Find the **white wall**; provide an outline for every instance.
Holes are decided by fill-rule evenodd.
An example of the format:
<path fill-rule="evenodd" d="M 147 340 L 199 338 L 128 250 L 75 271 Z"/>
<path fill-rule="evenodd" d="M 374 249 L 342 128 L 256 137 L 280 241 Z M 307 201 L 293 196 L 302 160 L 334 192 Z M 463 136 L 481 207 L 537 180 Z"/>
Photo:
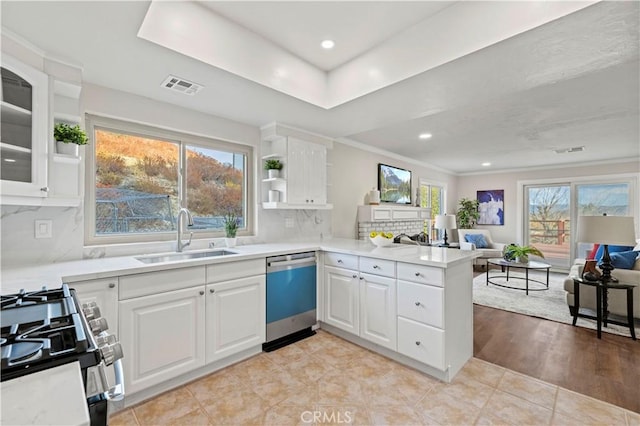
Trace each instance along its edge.
<path fill-rule="evenodd" d="M 635 161 L 621 163 L 572 167 L 564 167 L 551 169 L 527 170 L 516 172 L 471 175 L 458 177 L 458 199 L 465 197 L 466 198 L 476 199 L 476 190 L 489 190 L 504 189 L 504 226 L 494 226 L 478 225 L 477 228 L 490 229 L 493 240 L 507 243 L 518 242 L 518 236 L 522 234 L 517 225 L 518 224 L 517 185 L 518 181 L 527 181 L 539 179 L 566 178 L 573 178 L 631 173 L 640 173 L 639 163 Z M 638 203 L 638 196 L 634 202 Z M 636 206 L 636 211 L 640 210 Z"/>

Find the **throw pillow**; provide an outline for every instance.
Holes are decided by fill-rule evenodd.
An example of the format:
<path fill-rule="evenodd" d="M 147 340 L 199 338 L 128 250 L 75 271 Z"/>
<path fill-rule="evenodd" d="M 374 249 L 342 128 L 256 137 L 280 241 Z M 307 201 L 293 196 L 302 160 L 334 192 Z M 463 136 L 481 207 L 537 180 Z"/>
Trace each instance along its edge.
<path fill-rule="evenodd" d="M 476 247 L 477 248 L 487 248 L 488 244 L 483 234 L 465 234 L 465 240 L 470 243 L 473 243 Z"/>
<path fill-rule="evenodd" d="M 597 252 L 600 246 L 600 244 L 594 244 L 593 248 L 587 256 L 586 260 L 594 260 L 596 257 Z"/>
<path fill-rule="evenodd" d="M 608 248 L 610 255 L 613 253 L 630 251 L 634 249 L 633 248 L 632 246 L 627 246 L 609 245 Z M 595 257 L 595 259 L 599 261 L 603 259 L 602 258 L 604 250 L 604 245 L 600 245 L 600 246 L 597 251 Z"/>
<path fill-rule="evenodd" d="M 618 269 L 632 269 L 638 256 L 639 251 L 627 251 L 623 252 L 617 252 L 610 254 L 612 266 Z M 602 263 L 600 260 L 599 267 Z"/>

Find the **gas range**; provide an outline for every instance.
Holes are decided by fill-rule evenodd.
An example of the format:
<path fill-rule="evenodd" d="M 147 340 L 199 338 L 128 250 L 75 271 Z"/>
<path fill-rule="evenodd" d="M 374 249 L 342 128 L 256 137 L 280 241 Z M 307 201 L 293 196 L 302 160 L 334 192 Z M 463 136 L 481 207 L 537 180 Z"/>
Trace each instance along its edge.
<path fill-rule="evenodd" d="M 43 288 L 37 291 L 27 292 L 23 290 L 18 293 L 0 296 L 0 330 L 1 368 L 0 381 L 5 381 L 77 361 L 81 370 L 92 425 L 107 424 L 107 400 L 122 400 L 124 393 L 122 368 L 121 363 L 122 349 L 114 336 L 107 333 L 108 325 L 105 319 L 101 318 L 99 308 L 94 304 L 80 305 L 74 290 L 64 284 L 61 288 L 53 289 Z M 104 370 L 108 365 L 113 365 L 117 384 L 110 389 Z"/>

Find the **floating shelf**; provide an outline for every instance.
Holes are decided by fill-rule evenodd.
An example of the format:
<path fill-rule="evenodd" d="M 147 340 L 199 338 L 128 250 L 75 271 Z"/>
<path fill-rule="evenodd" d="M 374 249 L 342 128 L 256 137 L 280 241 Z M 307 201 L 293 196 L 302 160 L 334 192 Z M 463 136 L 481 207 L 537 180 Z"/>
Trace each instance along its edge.
<path fill-rule="evenodd" d="M 332 204 L 317 205 L 311 204 L 291 204 L 279 202 L 263 202 L 261 206 L 265 209 L 278 209 L 301 210 L 329 210 L 333 208 Z"/>

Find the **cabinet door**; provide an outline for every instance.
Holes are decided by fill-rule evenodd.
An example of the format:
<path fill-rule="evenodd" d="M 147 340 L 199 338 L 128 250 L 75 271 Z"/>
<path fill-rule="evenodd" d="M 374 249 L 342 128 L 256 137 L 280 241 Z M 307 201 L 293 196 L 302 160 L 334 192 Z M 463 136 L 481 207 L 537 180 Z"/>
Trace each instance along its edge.
<path fill-rule="evenodd" d="M 359 303 L 358 276 L 357 272 L 344 269 L 329 267 L 325 267 L 324 277 L 325 297 L 325 322 L 336 327 L 357 335 L 359 334 Z"/>
<path fill-rule="evenodd" d="M 305 192 L 306 168 L 306 142 L 293 138 L 289 137 L 287 145 L 287 158 L 286 167 L 287 189 L 287 203 L 292 204 L 306 204 L 308 199 Z"/>
<path fill-rule="evenodd" d="M 102 317 L 106 319 L 109 326 L 108 333 L 118 336 L 118 277 L 113 278 L 99 279 L 72 283 L 68 283 L 69 288 L 75 289 L 81 303 L 86 303 L 95 302 L 99 308 Z"/>
<path fill-rule="evenodd" d="M 263 343 L 265 339 L 266 319 L 265 314 L 266 296 L 264 275 L 250 277 L 208 285 L 206 291 L 207 295 L 206 314 L 206 363 L 211 362 Z"/>
<path fill-rule="evenodd" d="M 396 279 L 389 278 L 368 274 L 360 273 L 360 337 L 396 351 Z"/>
<path fill-rule="evenodd" d="M 45 74 L 22 63 L 9 55 L 3 54 L 1 72 L 2 76 L 1 122 L 0 155 L 2 159 L 1 176 L 1 191 L 3 196 L 47 197 L 47 155 L 48 133 L 47 129 L 48 115 L 48 79 Z"/>
<path fill-rule="evenodd" d="M 327 203 L 327 192 L 326 147 L 322 145 L 311 143 L 307 143 L 307 148 L 305 158 L 306 162 L 305 167 L 305 173 L 306 194 L 311 204 L 323 205 Z"/>
<path fill-rule="evenodd" d="M 126 388 L 128 392 L 134 393 L 185 373 L 203 365 L 205 357 L 205 290 L 204 286 L 191 288 L 131 299 L 120 302 L 120 339 L 125 356 L 123 360 L 124 364 Z"/>

